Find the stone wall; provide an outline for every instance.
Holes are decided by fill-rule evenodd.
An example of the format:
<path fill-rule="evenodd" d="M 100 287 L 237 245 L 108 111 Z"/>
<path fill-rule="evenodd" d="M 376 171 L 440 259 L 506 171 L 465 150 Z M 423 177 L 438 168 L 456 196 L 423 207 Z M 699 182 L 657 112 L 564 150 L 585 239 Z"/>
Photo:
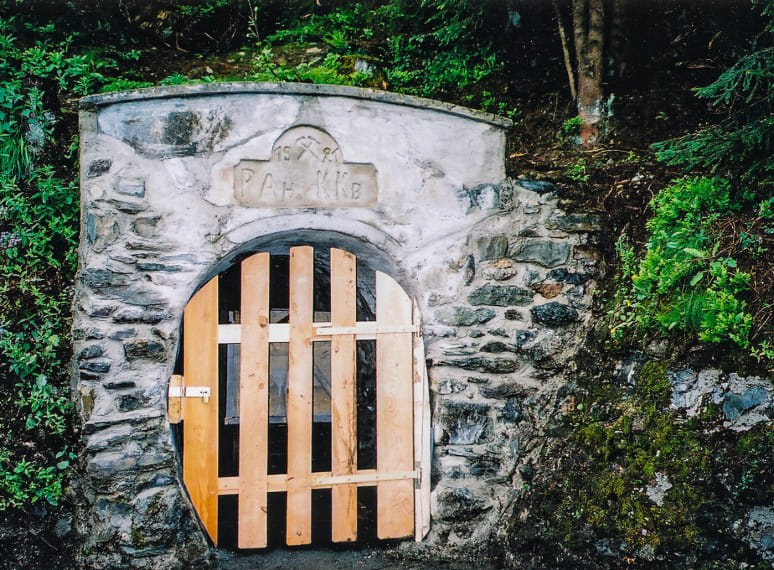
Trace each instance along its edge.
<path fill-rule="evenodd" d="M 286 252 L 289 245 L 303 243 L 350 250 L 372 267 L 392 275 L 414 297 L 421 312 L 431 390 L 434 442 L 431 532 L 423 543 L 407 546 L 418 551 L 441 543 L 470 553 L 483 544 L 507 508 L 513 490 L 530 479 L 530 457 L 572 379 L 572 357 L 588 317 L 598 260 L 588 240 L 597 220 L 561 211 L 550 183 L 504 178 L 505 119 L 431 101 L 359 89 L 306 85 L 222 84 L 147 90 L 85 98 L 81 110 L 82 228 L 79 274 L 74 304 L 75 376 L 83 424 L 87 480 L 82 481 L 86 502 L 78 524 L 85 537 L 86 564 L 95 567 L 174 568 L 209 564 L 213 555 L 183 488 L 166 412 L 167 385 L 178 349 L 183 308 L 197 289 L 240 256 L 253 251 Z"/>

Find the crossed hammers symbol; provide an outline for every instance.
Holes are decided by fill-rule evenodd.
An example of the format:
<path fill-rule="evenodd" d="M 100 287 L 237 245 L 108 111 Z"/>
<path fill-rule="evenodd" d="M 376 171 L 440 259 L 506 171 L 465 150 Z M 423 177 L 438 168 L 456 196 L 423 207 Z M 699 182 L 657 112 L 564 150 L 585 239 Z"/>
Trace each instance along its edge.
<path fill-rule="evenodd" d="M 317 142 L 314 138 L 310 137 L 302 137 L 297 140 L 297 143 L 303 148 L 296 159 L 300 159 L 307 150 L 312 156 L 318 160 L 320 160 L 319 155 L 311 148 L 313 144 Z"/>

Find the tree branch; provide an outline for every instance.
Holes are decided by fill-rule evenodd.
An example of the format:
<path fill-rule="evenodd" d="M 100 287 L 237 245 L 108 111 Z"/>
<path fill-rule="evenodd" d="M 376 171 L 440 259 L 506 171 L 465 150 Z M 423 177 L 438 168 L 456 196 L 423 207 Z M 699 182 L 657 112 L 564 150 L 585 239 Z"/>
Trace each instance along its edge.
<path fill-rule="evenodd" d="M 552 0 L 553 7 L 556 15 L 558 28 L 563 54 L 564 63 L 568 79 L 571 96 L 573 100 L 577 100 L 577 92 L 575 82 L 575 78 L 566 33 L 557 0 Z"/>

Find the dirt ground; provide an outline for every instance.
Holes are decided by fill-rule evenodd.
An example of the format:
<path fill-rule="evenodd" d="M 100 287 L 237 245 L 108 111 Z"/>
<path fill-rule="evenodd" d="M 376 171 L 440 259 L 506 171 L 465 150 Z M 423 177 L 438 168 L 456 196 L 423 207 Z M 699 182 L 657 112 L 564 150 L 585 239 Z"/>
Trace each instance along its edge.
<path fill-rule="evenodd" d="M 399 560 L 394 550 L 379 549 L 370 547 L 362 549 L 335 550 L 331 549 L 275 549 L 266 553 L 252 554 L 244 554 L 222 551 L 218 552 L 217 560 L 219 570 L 400 570 L 408 569 L 447 570 L 471 570 L 471 563 L 437 563 Z M 495 570 L 496 566 L 475 564 L 476 570 Z"/>

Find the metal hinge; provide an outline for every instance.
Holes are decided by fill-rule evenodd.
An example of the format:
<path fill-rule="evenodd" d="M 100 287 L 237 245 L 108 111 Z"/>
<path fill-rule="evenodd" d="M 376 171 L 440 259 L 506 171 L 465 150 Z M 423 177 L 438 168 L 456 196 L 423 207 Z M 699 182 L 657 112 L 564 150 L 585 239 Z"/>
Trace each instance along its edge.
<path fill-rule="evenodd" d="M 414 480 L 414 486 L 415 490 L 421 489 L 423 472 L 421 466 L 421 462 L 415 462 L 415 469 L 416 477 Z"/>

